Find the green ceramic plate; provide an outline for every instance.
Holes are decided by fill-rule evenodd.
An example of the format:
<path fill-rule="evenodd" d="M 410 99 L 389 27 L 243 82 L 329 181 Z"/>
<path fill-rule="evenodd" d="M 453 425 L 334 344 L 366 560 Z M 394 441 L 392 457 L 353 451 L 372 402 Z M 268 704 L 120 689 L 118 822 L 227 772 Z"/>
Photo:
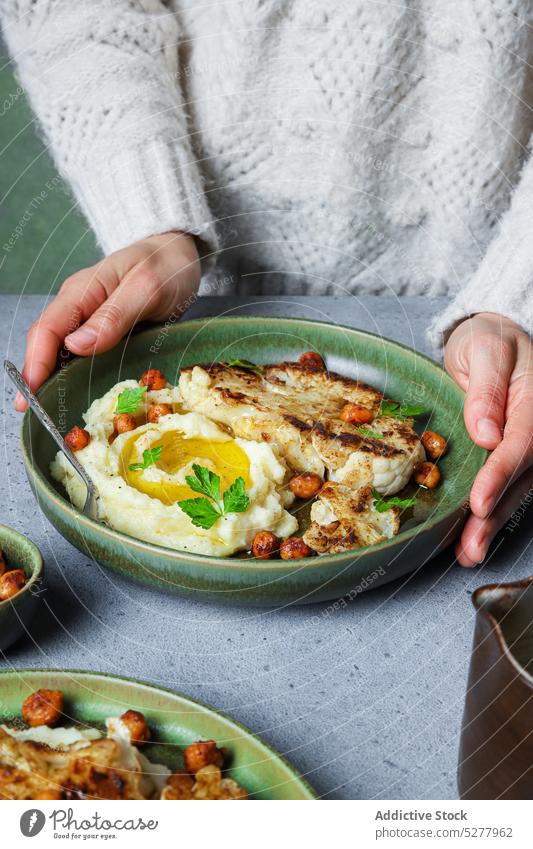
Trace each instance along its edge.
<path fill-rule="evenodd" d="M 145 753 L 152 761 L 165 764 L 173 769 L 182 767 L 181 753 L 186 746 L 199 739 L 212 739 L 229 750 L 229 775 L 246 788 L 255 799 L 315 799 L 316 795 L 309 785 L 284 758 L 244 727 L 205 705 L 170 690 L 131 679 L 85 671 L 23 669 L 0 673 L 0 722 L 20 722 L 22 702 L 29 694 L 39 688 L 63 690 L 65 697 L 65 713 L 71 721 L 87 726 L 102 726 L 106 717 L 119 715 L 129 708 L 141 711 L 145 716 L 152 732 L 153 739 Z"/>
<path fill-rule="evenodd" d="M 77 359 L 57 373 L 38 394 L 42 404 L 63 431 L 82 421 L 82 413 L 117 381 L 139 376 L 148 366 L 160 368 L 171 382 L 176 382 L 182 365 L 243 357 L 262 364 L 296 358 L 305 350 L 316 350 L 325 357 L 329 369 L 367 381 L 383 390 L 389 398 L 425 405 L 432 414 L 419 422 L 421 428 L 428 427 L 448 437 L 452 449 L 442 462 L 443 485 L 420 499 L 397 537 L 382 544 L 353 552 L 294 561 L 215 558 L 171 550 L 134 539 L 87 518 L 71 506 L 64 492 L 50 477 L 49 466 L 57 448 L 31 413 L 25 415 L 22 431 L 22 444 L 27 475 L 44 512 L 63 536 L 98 562 L 121 573 L 164 590 L 222 602 L 270 605 L 327 600 L 354 594 L 402 576 L 420 567 L 457 536 L 466 515 L 465 506 L 472 483 L 486 453 L 472 444 L 466 432 L 462 417 L 463 393 L 437 364 L 404 346 L 366 332 L 320 322 L 294 319 L 230 317 L 218 319 L 201 319 L 148 329 L 123 341 L 120 347 L 95 359 Z"/>
<path fill-rule="evenodd" d="M 22 568 L 25 572 L 27 581 L 22 590 L 10 599 L 0 602 L 0 651 L 5 650 L 25 633 L 28 625 L 35 614 L 38 605 L 43 579 L 43 561 L 39 549 L 28 538 L 11 528 L 0 524 L 0 548 L 4 554 L 8 568 Z"/>

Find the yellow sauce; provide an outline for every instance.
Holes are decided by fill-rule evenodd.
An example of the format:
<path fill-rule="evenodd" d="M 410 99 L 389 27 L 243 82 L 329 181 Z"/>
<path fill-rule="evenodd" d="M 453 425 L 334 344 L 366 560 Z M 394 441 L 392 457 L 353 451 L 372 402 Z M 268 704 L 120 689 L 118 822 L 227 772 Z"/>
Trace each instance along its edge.
<path fill-rule="evenodd" d="M 221 482 L 220 486 L 221 494 L 238 476 L 243 477 L 247 488 L 250 484 L 248 455 L 232 440 L 212 440 L 198 437 L 188 438 L 180 431 L 167 431 L 162 435 L 161 439 L 152 444 L 151 448 L 162 447 L 161 457 L 154 466 L 169 474 L 175 474 L 183 467 L 193 462 L 206 466 L 220 476 Z M 125 446 L 121 460 L 123 477 L 129 485 L 151 497 L 159 499 L 163 504 L 170 505 L 181 499 L 201 497 L 185 484 L 152 482 L 144 479 L 141 471 L 130 471 L 129 464 L 138 462 L 135 444 L 138 437 L 134 436 Z"/>

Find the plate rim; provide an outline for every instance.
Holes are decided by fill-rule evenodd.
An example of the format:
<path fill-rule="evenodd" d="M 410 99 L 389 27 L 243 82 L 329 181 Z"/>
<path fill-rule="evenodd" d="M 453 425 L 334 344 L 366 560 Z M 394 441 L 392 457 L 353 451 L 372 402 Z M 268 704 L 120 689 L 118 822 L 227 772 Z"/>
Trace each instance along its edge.
<path fill-rule="evenodd" d="M 246 736 L 251 738 L 270 755 L 282 763 L 291 774 L 291 778 L 299 783 L 309 799 L 315 800 L 320 798 L 317 792 L 308 781 L 287 758 L 261 737 L 239 721 L 201 700 L 186 695 L 180 691 L 142 679 L 111 673 L 74 668 L 23 667 L 0 670 L 0 685 L 3 678 L 10 678 L 24 674 L 31 675 L 37 673 L 83 676 L 87 678 L 112 679 L 127 684 L 133 684 L 138 687 L 153 690 L 174 696 L 186 703 L 193 705 L 207 715 L 214 714 L 230 725 L 232 725 Z"/>
<path fill-rule="evenodd" d="M 31 412 L 28 407 L 24 414 L 19 433 L 24 465 L 34 484 L 46 497 L 54 502 L 59 510 L 67 510 L 79 524 L 120 542 L 151 554 L 159 555 L 163 553 L 167 558 L 184 561 L 192 565 L 210 568 L 226 568 L 230 562 L 233 570 L 243 572 L 264 570 L 273 573 L 282 573 L 287 570 L 286 562 L 279 560 L 262 561 L 259 567 L 255 559 L 248 560 L 193 553 L 170 548 L 136 538 L 89 518 L 54 490 L 34 464 L 26 448 L 24 437 L 25 429 L 30 427 L 29 423 Z M 363 337 L 371 337 L 390 347 L 396 347 L 406 352 L 412 357 L 419 358 L 445 379 L 462 400 L 466 395 L 440 364 L 426 355 L 388 337 L 358 328 L 315 319 L 252 315 L 200 317 L 176 322 L 170 330 L 176 332 L 185 325 L 202 325 L 222 321 L 226 323 L 246 323 L 250 321 L 267 320 L 282 324 L 304 324 L 342 330 Z M 422 531 L 429 531 L 447 521 L 456 513 L 464 508 L 468 502 L 468 497 L 435 520 L 422 523 L 380 543 L 345 552 L 302 558 L 297 563 L 308 570 L 334 566 L 352 557 L 358 559 L 369 552 L 385 551 L 401 543 L 407 544 Z M 134 334 L 136 339 L 152 333 L 160 325 L 155 324 Z M 57 371 L 39 389 L 38 396 L 56 379 Z M 88 358 L 76 357 L 66 366 L 69 370 Z M 489 452 L 472 443 L 475 448 L 483 454 L 483 463 Z M 126 335 L 121 342 L 130 338 Z"/>

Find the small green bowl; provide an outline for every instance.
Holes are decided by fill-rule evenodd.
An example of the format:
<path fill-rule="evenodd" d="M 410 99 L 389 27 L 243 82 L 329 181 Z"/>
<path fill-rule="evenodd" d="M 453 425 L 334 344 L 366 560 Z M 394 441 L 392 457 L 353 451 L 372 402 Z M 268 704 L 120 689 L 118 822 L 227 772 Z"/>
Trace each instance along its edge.
<path fill-rule="evenodd" d="M 467 501 L 471 487 L 487 453 L 473 444 L 463 424 L 463 392 L 438 364 L 407 347 L 362 330 L 310 320 L 238 316 L 187 321 L 151 328 L 123 340 L 117 348 L 95 358 L 76 359 L 60 370 L 39 391 L 40 402 L 63 433 L 82 420 L 82 414 L 115 383 L 126 378 L 138 378 L 147 367 L 160 368 L 174 385 L 178 379 L 180 368 L 189 364 L 244 358 L 261 364 L 297 359 L 302 352 L 314 349 L 325 358 L 328 368 L 379 387 L 389 398 L 426 407 L 431 413 L 417 422 L 420 429 L 428 428 L 444 435 L 450 441 L 450 450 L 439 463 L 444 478 L 438 489 L 420 496 L 412 516 L 405 521 L 398 536 L 377 545 L 358 550 L 291 561 L 212 557 L 169 549 L 134 538 L 88 518 L 71 505 L 64 490 L 52 478 L 49 466 L 58 448 L 31 412 L 26 412 L 22 429 L 22 449 L 27 476 L 43 511 L 60 533 L 90 558 L 122 574 L 162 590 L 218 602 L 272 606 L 350 598 L 417 570 L 457 537 L 467 514 Z"/>
<path fill-rule="evenodd" d="M 253 799 L 268 800 L 311 800 L 317 798 L 314 790 L 284 757 L 244 726 L 200 702 L 188 698 L 174 691 L 137 680 L 101 673 L 73 670 L 16 669 L 0 673 L 0 723 L 20 724 L 22 703 L 31 692 L 41 688 L 61 690 L 65 695 L 65 723 L 104 728 L 105 718 L 118 716 L 129 708 L 141 711 L 145 716 L 153 735 L 143 752 L 154 762 L 165 764 L 173 770 L 182 766 L 181 759 L 184 747 L 199 739 L 212 739 L 228 750 L 229 775 L 245 787 Z"/>
<path fill-rule="evenodd" d="M 0 525 L 0 548 L 4 555 L 8 568 L 23 568 L 28 579 L 24 587 L 13 598 L 0 602 L 0 650 L 3 651 L 15 642 L 27 631 L 27 627 L 36 612 L 43 580 L 43 559 L 37 546 L 26 537 L 13 529 L 4 525 Z"/>

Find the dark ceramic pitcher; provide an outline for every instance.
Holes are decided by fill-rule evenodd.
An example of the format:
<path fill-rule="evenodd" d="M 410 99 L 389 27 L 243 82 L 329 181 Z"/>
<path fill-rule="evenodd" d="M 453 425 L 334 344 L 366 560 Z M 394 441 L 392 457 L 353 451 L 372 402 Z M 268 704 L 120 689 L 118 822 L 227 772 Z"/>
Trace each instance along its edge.
<path fill-rule="evenodd" d="M 458 776 L 460 796 L 464 799 L 533 799 L 533 577 L 516 583 L 483 586 L 472 595 L 477 616 L 460 745 Z"/>

